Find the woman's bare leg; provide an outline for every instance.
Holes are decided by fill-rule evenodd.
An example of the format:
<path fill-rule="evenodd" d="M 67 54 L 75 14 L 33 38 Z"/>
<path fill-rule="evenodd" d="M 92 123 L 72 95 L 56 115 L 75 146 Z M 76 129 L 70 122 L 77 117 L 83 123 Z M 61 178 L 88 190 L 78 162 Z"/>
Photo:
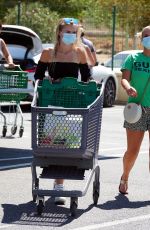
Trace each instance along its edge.
<path fill-rule="evenodd" d="M 124 181 L 128 181 L 128 178 L 131 170 L 135 162 L 139 152 L 140 148 L 144 135 L 144 131 L 134 131 L 127 129 L 126 128 L 127 140 L 127 150 L 124 155 L 123 160 L 123 173 L 121 179 Z M 127 187 L 128 186 L 122 183 L 119 187 L 119 190 L 126 193 Z"/>
<path fill-rule="evenodd" d="M 63 184 L 64 183 L 64 179 L 56 179 L 55 182 L 57 184 Z"/>

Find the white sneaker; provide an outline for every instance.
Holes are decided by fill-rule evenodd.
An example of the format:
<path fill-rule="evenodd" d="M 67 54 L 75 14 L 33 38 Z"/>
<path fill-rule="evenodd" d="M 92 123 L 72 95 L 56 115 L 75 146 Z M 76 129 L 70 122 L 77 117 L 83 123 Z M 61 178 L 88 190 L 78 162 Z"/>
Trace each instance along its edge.
<path fill-rule="evenodd" d="M 66 198 L 64 197 L 55 197 L 54 203 L 58 205 L 65 205 L 66 201 Z M 64 189 L 64 188 L 63 184 L 55 184 L 54 186 L 54 190 L 61 191 L 65 190 Z"/>

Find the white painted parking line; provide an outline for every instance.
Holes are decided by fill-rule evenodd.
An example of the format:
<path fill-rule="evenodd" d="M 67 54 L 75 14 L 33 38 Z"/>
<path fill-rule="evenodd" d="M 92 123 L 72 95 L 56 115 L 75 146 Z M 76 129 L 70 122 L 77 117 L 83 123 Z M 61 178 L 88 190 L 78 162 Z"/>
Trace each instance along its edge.
<path fill-rule="evenodd" d="M 0 170 L 11 169 L 20 167 L 24 167 L 31 166 L 31 163 L 26 163 L 22 164 L 18 164 L 5 166 L 0 166 Z"/>
<path fill-rule="evenodd" d="M 127 219 L 117 220 L 112 221 L 108 222 L 100 223 L 101 224 L 88 225 L 89 226 L 79 227 L 71 230 L 95 230 L 107 227 L 111 227 L 119 225 L 127 224 L 135 222 L 139 222 L 150 219 L 150 214 L 146 215 L 144 215 L 132 217 Z M 0 229 L 14 227 L 18 226 L 17 225 L 13 225 L 9 224 L 11 225 L 6 224 L 8 225 L 2 224 L 4 225 L 0 225 Z"/>
<path fill-rule="evenodd" d="M 0 225 L 0 229 L 8 228 L 12 228 L 13 226 L 17 226 L 15 225 L 2 224 L 4 225 Z"/>
<path fill-rule="evenodd" d="M 150 214 L 148 215 L 144 215 L 128 218 L 129 219 L 118 220 L 107 222 L 102 223 L 89 226 L 90 225 L 73 229 L 74 230 L 93 230 L 108 227 L 112 227 L 118 225 L 126 224 L 139 221 L 143 221 L 149 219 L 150 219 Z"/>

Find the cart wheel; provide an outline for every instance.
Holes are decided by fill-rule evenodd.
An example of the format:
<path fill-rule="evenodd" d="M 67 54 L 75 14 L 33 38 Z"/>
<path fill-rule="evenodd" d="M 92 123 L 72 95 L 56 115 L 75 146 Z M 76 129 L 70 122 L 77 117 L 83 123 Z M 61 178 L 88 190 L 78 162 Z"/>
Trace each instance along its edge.
<path fill-rule="evenodd" d="M 95 183 L 97 182 L 95 180 L 93 183 L 93 201 L 94 205 L 97 205 L 99 197 L 99 193 L 100 189 L 99 183 Z"/>
<path fill-rule="evenodd" d="M 70 210 L 71 216 L 74 217 L 76 216 L 76 212 L 78 205 L 78 198 L 71 197 Z"/>
<path fill-rule="evenodd" d="M 34 184 L 34 182 L 32 182 L 32 192 L 33 202 L 36 202 L 37 198 L 37 195 L 33 194 L 33 190 L 36 189 L 40 188 L 39 187 L 39 179 L 37 177 Z"/>
<path fill-rule="evenodd" d="M 19 137 L 22 137 L 23 136 L 24 128 L 22 126 L 19 131 Z"/>
<path fill-rule="evenodd" d="M 41 215 L 43 211 L 44 206 L 44 202 L 42 198 L 40 201 L 39 199 L 39 202 L 37 206 L 37 211 L 38 215 Z"/>
<path fill-rule="evenodd" d="M 3 126 L 2 135 L 4 138 L 6 136 L 7 130 L 7 126 Z"/>
<path fill-rule="evenodd" d="M 14 135 L 15 135 L 15 134 L 17 130 L 17 126 L 15 124 L 11 129 L 11 134 Z"/>

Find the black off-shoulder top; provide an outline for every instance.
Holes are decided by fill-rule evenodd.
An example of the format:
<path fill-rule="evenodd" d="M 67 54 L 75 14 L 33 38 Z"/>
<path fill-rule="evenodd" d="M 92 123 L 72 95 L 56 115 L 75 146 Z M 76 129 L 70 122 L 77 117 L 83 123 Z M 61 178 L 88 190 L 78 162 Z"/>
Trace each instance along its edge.
<path fill-rule="evenodd" d="M 60 79 L 66 77 L 71 77 L 78 78 L 80 72 L 81 77 L 81 81 L 87 82 L 90 78 L 91 80 L 91 70 L 88 65 L 89 64 L 81 64 L 70 62 L 57 62 L 47 63 L 39 61 L 37 66 L 36 71 L 34 77 L 36 81 L 38 79 L 42 80 L 45 76 L 45 72 L 48 71 L 49 76 L 53 79 L 55 80 Z"/>

